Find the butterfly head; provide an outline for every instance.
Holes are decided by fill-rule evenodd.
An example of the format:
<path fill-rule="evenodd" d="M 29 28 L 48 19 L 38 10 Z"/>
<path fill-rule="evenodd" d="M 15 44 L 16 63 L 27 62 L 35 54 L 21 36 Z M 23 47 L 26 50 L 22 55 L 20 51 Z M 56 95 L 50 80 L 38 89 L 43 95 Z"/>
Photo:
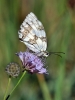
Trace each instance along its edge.
<path fill-rule="evenodd" d="M 44 57 L 48 57 L 49 55 L 49 54 L 46 50 L 43 54 Z"/>

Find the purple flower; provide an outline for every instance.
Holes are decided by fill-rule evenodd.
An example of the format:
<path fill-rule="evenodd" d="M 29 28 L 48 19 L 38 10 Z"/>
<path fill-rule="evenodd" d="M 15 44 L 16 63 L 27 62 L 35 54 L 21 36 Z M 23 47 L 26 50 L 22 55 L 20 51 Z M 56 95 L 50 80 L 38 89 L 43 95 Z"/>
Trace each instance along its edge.
<path fill-rule="evenodd" d="M 28 52 L 18 52 L 20 53 L 16 53 L 19 57 L 21 60 L 24 67 L 24 71 L 25 70 L 31 73 L 38 73 L 43 74 L 43 73 L 47 74 L 47 71 L 45 67 L 44 69 L 44 65 L 41 59 L 41 58 L 38 57 L 32 53 Z"/>

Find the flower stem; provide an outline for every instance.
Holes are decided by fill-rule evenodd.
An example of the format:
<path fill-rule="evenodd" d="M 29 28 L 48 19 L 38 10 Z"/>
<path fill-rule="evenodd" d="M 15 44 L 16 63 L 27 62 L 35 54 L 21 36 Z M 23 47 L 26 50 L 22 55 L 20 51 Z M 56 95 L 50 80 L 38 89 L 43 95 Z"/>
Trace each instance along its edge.
<path fill-rule="evenodd" d="M 39 84 L 41 88 L 42 93 L 44 98 L 44 100 L 52 100 L 51 95 L 49 91 L 48 87 L 43 74 L 39 75 L 41 74 L 37 74 L 37 79 L 38 77 Z"/>
<path fill-rule="evenodd" d="M 20 83 L 26 72 L 27 71 L 24 71 L 21 77 L 13 89 L 10 93 L 5 100 L 9 100 L 8 99 L 10 96 L 14 91 Z"/>
<path fill-rule="evenodd" d="M 11 77 L 9 77 L 8 84 L 6 90 L 4 97 L 4 99 L 2 100 L 5 100 L 8 90 L 11 80 Z"/>

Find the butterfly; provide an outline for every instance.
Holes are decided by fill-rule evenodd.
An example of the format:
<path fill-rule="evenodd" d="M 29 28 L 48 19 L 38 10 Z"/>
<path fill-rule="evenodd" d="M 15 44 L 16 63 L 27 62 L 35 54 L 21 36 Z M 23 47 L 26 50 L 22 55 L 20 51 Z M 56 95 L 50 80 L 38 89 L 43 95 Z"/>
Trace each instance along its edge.
<path fill-rule="evenodd" d="M 47 43 L 46 34 L 44 28 L 42 24 L 37 18 L 34 13 L 30 12 L 32 13 L 28 14 L 20 27 L 20 30 L 18 32 L 20 41 L 24 43 L 26 45 L 28 49 L 32 51 L 36 54 L 38 55 L 36 56 L 42 56 L 46 57 L 50 54 L 46 51 L 47 47 Z"/>
<path fill-rule="evenodd" d="M 58 54 L 61 53 L 65 54 L 62 52 L 49 52 L 49 53 L 46 51 L 47 47 L 47 42 L 46 33 L 42 24 L 38 19 L 35 14 L 31 12 L 31 13 L 28 14 L 20 27 L 20 30 L 18 32 L 20 41 L 24 43 L 30 51 L 34 52 L 36 55 L 42 57 L 43 56 L 44 57 L 48 57 L 48 55 L 54 54 L 60 56 L 60 57 L 62 56 Z"/>

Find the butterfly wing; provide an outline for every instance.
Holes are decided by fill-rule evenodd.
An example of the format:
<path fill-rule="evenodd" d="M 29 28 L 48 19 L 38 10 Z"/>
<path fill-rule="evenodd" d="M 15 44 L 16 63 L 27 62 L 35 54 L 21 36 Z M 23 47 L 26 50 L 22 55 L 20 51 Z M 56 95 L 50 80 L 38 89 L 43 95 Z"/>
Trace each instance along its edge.
<path fill-rule="evenodd" d="M 47 45 L 46 38 L 46 34 L 44 30 L 44 28 L 42 24 L 32 12 L 31 13 L 27 15 L 26 19 L 25 19 L 20 27 L 20 29 L 18 33 L 19 35 L 20 40 L 31 50 L 36 53 L 38 53 L 42 51 L 46 51 Z"/>

